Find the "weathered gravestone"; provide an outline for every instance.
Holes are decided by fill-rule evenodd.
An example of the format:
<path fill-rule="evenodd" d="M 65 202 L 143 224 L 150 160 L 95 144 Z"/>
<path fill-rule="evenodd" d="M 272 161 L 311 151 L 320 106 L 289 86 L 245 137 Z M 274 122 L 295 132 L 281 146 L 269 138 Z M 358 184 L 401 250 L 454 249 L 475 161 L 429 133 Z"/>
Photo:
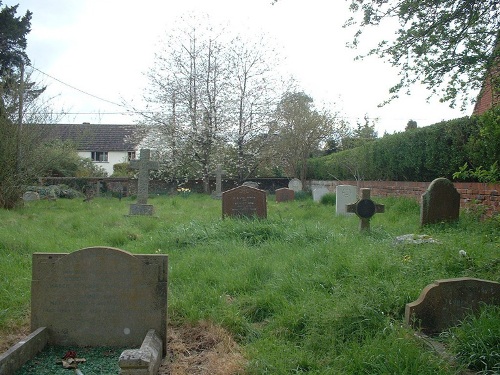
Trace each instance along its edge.
<path fill-rule="evenodd" d="M 34 253 L 31 292 L 31 329 L 35 330 L 40 327 L 46 327 L 49 333 L 48 344 L 71 347 L 76 346 L 108 346 L 136 348 L 147 345 L 147 350 L 127 351 L 125 367 L 133 362 L 140 367 L 157 367 L 166 353 L 168 255 L 135 255 L 119 249 L 102 247 L 89 247 L 68 254 L 60 253 Z M 159 341 L 161 343 L 159 357 L 153 358 Z M 122 374 L 134 373 L 123 369 Z"/>
<path fill-rule="evenodd" d="M 258 183 L 253 181 L 245 181 L 242 185 L 242 186 L 246 186 L 258 189 Z"/>
<path fill-rule="evenodd" d="M 455 221 L 459 219 L 460 199 L 460 195 L 453 185 L 452 182 L 445 178 L 438 178 L 431 182 L 427 190 L 421 197 L 421 207 L 420 222 L 421 226 L 434 223 Z"/>
<path fill-rule="evenodd" d="M 216 178 L 216 188 L 215 192 L 212 193 L 212 198 L 217 199 L 221 199 L 222 195 L 222 175 L 226 173 L 222 168 L 220 164 L 218 166 L 217 164 L 217 169 L 215 170 Z"/>
<path fill-rule="evenodd" d="M 432 284 L 426 286 L 417 300 L 411 303 L 406 304 L 405 313 L 405 322 L 409 325 L 415 328 L 419 328 L 426 334 L 436 334 L 458 324 L 468 314 L 477 312 L 482 304 L 491 304 L 500 305 L 500 283 L 492 281 L 470 278 L 457 278 L 449 279 L 439 280 Z"/>
<path fill-rule="evenodd" d="M 40 199 L 40 197 L 39 193 L 32 191 L 26 191 L 23 195 L 22 197 L 23 201 L 35 201 Z"/>
<path fill-rule="evenodd" d="M 371 200 L 370 196 L 371 194 L 371 189 L 367 188 L 360 189 L 361 195 L 361 199 L 354 203 L 346 206 L 346 211 L 350 213 L 355 213 L 360 219 L 360 231 L 370 231 L 370 220 L 374 215 L 376 213 L 383 213 L 385 210 L 385 205 L 377 204 Z"/>
<path fill-rule="evenodd" d="M 294 178 L 290 180 L 288 184 L 288 188 L 292 190 L 296 193 L 297 192 L 302 191 L 303 187 L 301 180 L 297 179 L 298 178 Z"/>
<path fill-rule="evenodd" d="M 140 160 L 132 160 L 130 163 L 130 167 L 139 170 L 138 176 L 137 197 L 137 204 L 130 204 L 130 215 L 153 215 L 154 211 L 153 205 L 147 204 L 149 183 L 149 171 L 159 169 L 159 163 L 150 160 L 150 149 L 140 149 Z"/>
<path fill-rule="evenodd" d="M 329 191 L 326 187 L 322 186 L 315 186 L 317 187 L 313 187 L 312 190 L 313 200 L 316 202 L 320 202 L 322 197 L 326 194 L 330 193 L 329 192 Z"/>
<path fill-rule="evenodd" d="M 267 218 L 267 211 L 266 192 L 262 190 L 247 186 L 240 186 L 233 189 L 228 190 L 222 193 L 222 217 L 248 217 Z"/>
<path fill-rule="evenodd" d="M 350 185 L 337 185 L 336 188 L 336 215 L 348 215 L 346 206 L 355 203 L 357 199 L 357 187 Z"/>
<path fill-rule="evenodd" d="M 276 189 L 275 194 L 276 202 L 278 202 L 293 201 L 295 193 L 294 190 L 286 188 L 279 188 L 281 189 Z"/>

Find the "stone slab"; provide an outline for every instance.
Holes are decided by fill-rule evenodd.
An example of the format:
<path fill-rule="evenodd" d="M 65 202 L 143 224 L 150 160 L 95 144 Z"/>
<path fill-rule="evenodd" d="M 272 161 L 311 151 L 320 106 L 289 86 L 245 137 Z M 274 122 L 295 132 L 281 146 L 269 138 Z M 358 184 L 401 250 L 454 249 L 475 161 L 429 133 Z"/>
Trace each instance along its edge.
<path fill-rule="evenodd" d="M 288 188 L 294 190 L 292 191 L 297 192 L 302 191 L 303 187 L 301 180 L 297 179 L 298 178 L 294 178 L 290 180 L 288 184 Z"/>
<path fill-rule="evenodd" d="M 486 280 L 471 278 L 456 278 L 440 280 L 426 286 L 417 300 L 411 303 L 406 304 L 405 311 L 405 323 L 419 329 L 426 334 L 435 334 L 447 329 L 458 324 L 466 315 L 477 311 L 482 303 L 500 305 L 500 283 Z"/>
<path fill-rule="evenodd" d="M 31 330 L 46 326 L 50 333 L 49 344 L 72 346 L 124 346 L 135 347 L 140 346 L 149 329 L 154 329 L 166 344 L 168 255 L 135 255 L 119 249 L 102 247 L 90 247 L 67 254 L 55 253 L 34 253 L 31 292 Z"/>
<path fill-rule="evenodd" d="M 154 211 L 154 206 L 149 204 L 130 204 L 130 208 L 129 213 L 130 216 L 142 215 L 146 216 L 150 216 L 154 215 L 155 209 Z"/>
<path fill-rule="evenodd" d="M 122 352 L 119 359 L 120 375 L 154 375 L 158 373 L 162 358 L 162 340 L 156 333 L 154 330 L 149 330 L 147 334 L 140 348 L 141 349 L 129 349 Z"/>
<path fill-rule="evenodd" d="M 276 189 L 275 194 L 275 198 L 277 203 L 281 202 L 292 201 L 294 200 L 295 193 L 294 190 L 287 188 L 279 188 L 281 189 Z"/>
<path fill-rule="evenodd" d="M 317 187 L 313 187 L 312 190 L 313 200 L 316 202 L 320 202 L 322 197 L 326 194 L 330 193 L 329 192 L 328 188 L 327 188 L 323 186 L 315 186 Z"/>
<path fill-rule="evenodd" d="M 442 222 L 449 222 L 459 220 L 460 199 L 460 195 L 452 183 L 452 182 L 445 178 L 439 178 L 432 181 L 427 190 L 421 197 L 420 226 Z"/>
<path fill-rule="evenodd" d="M 41 351 L 46 345 L 49 339 L 49 330 L 45 327 L 40 327 L 33 332 L 24 339 L 16 344 L 0 355 L 0 374 L 3 375 L 13 374 L 23 366 L 28 361 Z"/>
<path fill-rule="evenodd" d="M 222 193 L 222 217 L 244 217 L 251 218 L 255 217 L 260 218 L 267 218 L 267 210 L 266 191 L 247 186 L 240 186 L 233 189 L 228 190 Z"/>
<path fill-rule="evenodd" d="M 355 213 L 348 213 L 346 209 L 347 205 L 355 203 L 357 199 L 357 187 L 352 185 L 337 185 L 336 188 L 336 215 L 352 215 Z"/>

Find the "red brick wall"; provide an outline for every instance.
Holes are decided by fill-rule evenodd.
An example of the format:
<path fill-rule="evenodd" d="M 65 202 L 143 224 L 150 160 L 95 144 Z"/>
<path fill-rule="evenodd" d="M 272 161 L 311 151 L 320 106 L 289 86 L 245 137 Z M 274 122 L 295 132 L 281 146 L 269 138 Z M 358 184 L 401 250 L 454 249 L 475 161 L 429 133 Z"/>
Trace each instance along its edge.
<path fill-rule="evenodd" d="M 354 185 L 360 188 L 371 188 L 373 197 L 401 196 L 415 198 L 420 202 L 421 195 L 425 193 L 430 182 L 383 181 L 317 181 L 313 180 L 308 182 L 309 186 L 314 185 L 322 185 L 327 187 L 332 192 L 334 193 L 337 185 Z M 479 183 L 465 183 L 455 182 L 454 185 L 461 197 L 461 208 L 481 206 L 485 209 L 485 215 L 490 216 L 494 213 L 500 213 L 500 183 L 495 184 Z"/>

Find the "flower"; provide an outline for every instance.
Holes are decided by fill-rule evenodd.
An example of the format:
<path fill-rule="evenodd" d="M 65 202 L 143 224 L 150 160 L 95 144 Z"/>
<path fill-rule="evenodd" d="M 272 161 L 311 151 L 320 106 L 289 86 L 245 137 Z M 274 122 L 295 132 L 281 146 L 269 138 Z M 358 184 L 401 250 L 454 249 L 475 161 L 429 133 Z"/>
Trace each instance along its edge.
<path fill-rule="evenodd" d="M 466 251 L 464 250 L 459 250 L 459 255 L 463 257 L 466 257 L 467 255 Z"/>

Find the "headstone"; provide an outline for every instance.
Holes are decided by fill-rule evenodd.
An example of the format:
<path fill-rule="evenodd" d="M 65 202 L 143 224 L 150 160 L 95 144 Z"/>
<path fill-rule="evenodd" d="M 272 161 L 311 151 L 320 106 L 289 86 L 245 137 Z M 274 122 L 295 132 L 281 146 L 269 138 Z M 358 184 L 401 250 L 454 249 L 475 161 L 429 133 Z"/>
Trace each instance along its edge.
<path fill-rule="evenodd" d="M 319 202 L 324 195 L 329 193 L 329 191 L 326 187 L 322 186 L 315 186 L 317 187 L 313 187 L 312 190 L 313 199 L 315 202 Z"/>
<path fill-rule="evenodd" d="M 247 181 L 243 183 L 242 186 L 245 186 L 254 188 L 258 189 L 258 183 L 253 181 Z"/>
<path fill-rule="evenodd" d="M 360 219 L 360 231 L 370 231 L 370 220 L 372 216 L 376 213 L 383 213 L 385 210 L 385 205 L 377 204 L 371 200 L 370 196 L 371 194 L 371 189 L 367 188 L 360 189 L 361 195 L 361 199 L 354 203 L 346 206 L 346 211 L 350 213 L 355 213 Z"/>
<path fill-rule="evenodd" d="M 217 199 L 221 199 L 222 195 L 222 175 L 226 173 L 222 168 L 220 164 L 218 166 L 217 164 L 217 169 L 215 170 L 216 178 L 216 189 L 214 193 L 212 194 L 212 198 Z"/>
<path fill-rule="evenodd" d="M 24 193 L 22 198 L 24 202 L 25 201 L 33 201 L 41 199 L 39 193 L 32 191 L 28 191 Z"/>
<path fill-rule="evenodd" d="M 31 306 L 31 325 L 32 331 L 40 327 L 47 327 L 49 331 L 48 344 L 70 346 L 104 346 L 139 347 L 150 330 L 154 330 L 162 339 L 164 355 L 166 347 L 168 255 L 133 255 L 120 249 L 101 247 L 89 247 L 68 254 L 62 253 L 34 253 L 32 265 Z"/>
<path fill-rule="evenodd" d="M 439 280 L 432 284 L 426 286 L 417 300 L 411 303 L 406 304 L 405 313 L 405 322 L 409 325 L 420 329 L 426 334 L 435 334 L 447 329 L 458 324 L 468 314 L 472 312 L 477 312 L 482 304 L 491 304 L 500 305 L 500 283 L 492 281 L 470 278 L 457 278 L 449 279 Z"/>
<path fill-rule="evenodd" d="M 303 187 L 301 180 L 297 179 L 298 178 L 294 178 L 289 181 L 288 188 L 296 192 L 302 191 Z"/>
<path fill-rule="evenodd" d="M 281 189 L 276 189 L 275 193 L 276 201 L 277 202 L 293 201 L 295 193 L 294 190 L 287 188 L 279 188 Z"/>
<path fill-rule="evenodd" d="M 347 213 L 347 205 L 355 203 L 357 199 L 357 187 L 352 185 L 338 185 L 336 188 L 336 215 L 347 215 L 353 213 Z"/>
<path fill-rule="evenodd" d="M 447 222 L 459 220 L 460 199 L 460 195 L 453 185 L 452 182 L 445 178 L 438 178 L 431 182 L 427 190 L 421 197 L 421 209 L 420 222 L 421 226 L 442 222 Z"/>
<path fill-rule="evenodd" d="M 222 217 L 244 217 L 253 218 L 251 217 L 263 218 L 267 218 L 267 211 L 266 192 L 262 190 L 247 186 L 240 186 L 233 189 L 228 190 L 222 193 Z"/>
<path fill-rule="evenodd" d="M 140 149 L 140 160 L 132 160 L 130 163 L 130 167 L 139 170 L 138 176 L 137 199 L 137 204 L 130 204 L 130 215 L 153 215 L 154 211 L 153 205 L 147 205 L 149 181 L 149 171 L 159 169 L 159 163 L 150 160 L 150 149 Z"/>

